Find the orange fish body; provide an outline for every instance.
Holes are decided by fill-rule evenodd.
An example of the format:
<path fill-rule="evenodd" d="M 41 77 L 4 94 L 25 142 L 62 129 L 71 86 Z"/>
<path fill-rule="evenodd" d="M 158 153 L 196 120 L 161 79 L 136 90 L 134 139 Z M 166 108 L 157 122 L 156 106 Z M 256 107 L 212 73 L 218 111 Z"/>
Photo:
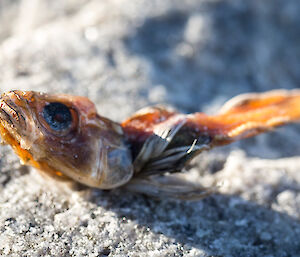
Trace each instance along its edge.
<path fill-rule="evenodd" d="M 11 146 L 18 155 L 23 163 L 33 166 L 53 176 L 67 177 L 86 185 L 102 189 L 111 189 L 125 185 L 129 189 L 157 196 L 165 195 L 188 199 L 197 199 L 210 193 L 210 189 L 189 185 L 180 181 L 168 180 L 168 174 L 178 172 L 183 168 L 187 162 L 202 151 L 212 147 L 222 145 L 266 131 L 275 127 L 300 120 L 300 90 L 280 90 L 257 94 L 248 94 L 236 97 L 224 105 L 219 114 L 210 116 L 200 113 L 184 115 L 164 108 L 156 107 L 145 108 L 120 124 L 112 121 L 97 114 L 94 104 L 88 98 L 61 94 L 52 95 L 35 92 L 26 92 L 16 90 L 1 94 L 0 105 L 0 133 L 3 141 Z M 163 183 L 160 176 L 165 174 Z"/>

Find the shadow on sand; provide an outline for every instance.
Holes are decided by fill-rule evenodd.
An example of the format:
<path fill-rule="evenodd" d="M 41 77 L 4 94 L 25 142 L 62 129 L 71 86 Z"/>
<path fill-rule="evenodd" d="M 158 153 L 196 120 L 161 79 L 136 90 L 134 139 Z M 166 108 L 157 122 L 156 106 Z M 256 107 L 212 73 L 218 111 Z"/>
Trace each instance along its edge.
<path fill-rule="evenodd" d="M 98 205 L 102 205 L 104 199 L 107 204 L 105 208 L 116 213 L 125 223 L 128 219 L 147 229 L 148 228 L 156 234 L 162 234 L 182 245 L 183 249 L 187 249 L 191 246 L 205 251 L 213 256 L 296 256 L 300 251 L 300 244 L 298 239 L 300 236 L 300 222 L 294 218 L 233 195 L 213 195 L 205 199 L 193 202 L 170 200 L 172 199 L 156 199 L 137 194 L 137 195 L 120 190 L 108 192 L 93 190 L 88 200 Z M 180 256 L 180 250 L 177 255 Z"/>

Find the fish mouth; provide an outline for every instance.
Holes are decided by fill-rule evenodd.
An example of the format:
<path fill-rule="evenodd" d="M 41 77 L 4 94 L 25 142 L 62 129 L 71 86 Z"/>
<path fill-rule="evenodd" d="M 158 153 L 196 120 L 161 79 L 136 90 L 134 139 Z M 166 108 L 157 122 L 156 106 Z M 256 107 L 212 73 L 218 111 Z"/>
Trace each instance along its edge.
<path fill-rule="evenodd" d="M 22 98 L 21 91 L 12 91 L 5 93 L 1 94 L 0 99 L 0 132 L 1 138 L 3 143 L 10 145 L 20 158 L 22 163 L 27 163 L 33 159 L 31 154 L 29 151 L 28 142 L 26 134 L 28 134 L 27 128 L 28 130 L 27 119 L 30 118 L 26 114 L 26 100 Z"/>
<path fill-rule="evenodd" d="M 8 130 L 15 130 L 20 133 L 21 132 L 26 130 L 27 123 L 26 122 L 26 117 L 23 111 L 22 110 L 21 106 L 24 105 L 24 100 L 20 98 L 20 96 L 17 91 L 11 91 L 7 93 L 3 93 L 0 98 L 0 119 L 1 125 L 5 127 Z M 19 103 L 22 102 L 22 104 Z"/>
<path fill-rule="evenodd" d="M 14 146 L 14 148 L 19 147 L 27 150 L 31 147 L 32 143 L 32 136 L 35 131 L 34 121 L 32 123 L 32 112 L 30 107 L 29 102 L 26 97 L 31 95 L 30 92 L 22 91 L 14 90 L 16 91 L 10 91 L 6 93 L 1 94 L 0 99 L 0 133 L 3 144 L 4 143 Z"/>

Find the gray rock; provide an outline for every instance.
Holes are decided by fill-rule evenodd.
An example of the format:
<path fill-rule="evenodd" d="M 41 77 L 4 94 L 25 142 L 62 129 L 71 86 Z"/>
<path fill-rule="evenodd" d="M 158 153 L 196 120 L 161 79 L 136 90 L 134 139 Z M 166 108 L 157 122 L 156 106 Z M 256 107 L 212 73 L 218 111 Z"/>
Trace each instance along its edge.
<path fill-rule="evenodd" d="M 111 1 L 81 0 L 72 1 L 26 0 L 2 0 L 0 4 L 0 79 L 1 91 L 16 89 L 69 93 L 87 96 L 97 104 L 100 113 L 119 122 L 138 109 L 147 105 L 163 103 L 174 107 L 183 112 L 205 111 L 210 113 L 216 111 L 228 98 L 244 92 L 269 90 L 279 88 L 296 88 L 300 79 L 300 5 L 298 0 L 279 1 L 239 0 L 152 0 Z M 72 183 L 63 183 L 44 178 L 35 170 L 21 166 L 17 158 L 7 146 L 2 146 L 0 164 L 0 256 L 297 256 L 300 252 L 300 172 L 300 125 L 293 125 L 288 127 L 203 154 L 192 163 L 188 175 L 204 185 L 217 181 L 221 182 L 220 193 L 196 202 L 175 201 L 170 199 L 154 199 L 146 196 L 132 194 L 121 189 L 108 192 L 86 188 Z"/>

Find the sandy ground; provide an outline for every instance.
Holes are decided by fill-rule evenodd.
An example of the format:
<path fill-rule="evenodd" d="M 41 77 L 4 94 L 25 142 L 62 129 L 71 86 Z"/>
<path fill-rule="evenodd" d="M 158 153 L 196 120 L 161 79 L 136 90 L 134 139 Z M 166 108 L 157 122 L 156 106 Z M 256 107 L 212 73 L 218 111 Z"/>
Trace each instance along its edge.
<path fill-rule="evenodd" d="M 163 103 L 186 113 L 201 110 L 212 114 L 230 97 L 244 92 L 259 91 L 281 88 L 291 89 L 299 87 L 300 73 L 300 4 L 298 0 L 276 0 L 272 1 L 250 0 L 129 0 L 91 1 L 85 0 L 0 0 L 0 87 L 2 92 L 12 89 L 20 89 L 68 93 L 87 96 L 96 103 L 99 113 L 119 122 L 141 107 Z M 220 193 L 196 202 L 175 201 L 168 199 L 156 199 L 119 190 L 108 192 L 86 188 L 73 184 L 66 184 L 42 177 L 36 170 L 21 166 L 17 158 L 7 146 L 1 146 L 0 171 L 0 256 L 286 256 L 300 256 L 300 125 L 292 125 L 261 136 L 202 154 L 192 163 L 188 172 L 191 178 L 203 184 L 218 180 L 222 182 Z"/>

